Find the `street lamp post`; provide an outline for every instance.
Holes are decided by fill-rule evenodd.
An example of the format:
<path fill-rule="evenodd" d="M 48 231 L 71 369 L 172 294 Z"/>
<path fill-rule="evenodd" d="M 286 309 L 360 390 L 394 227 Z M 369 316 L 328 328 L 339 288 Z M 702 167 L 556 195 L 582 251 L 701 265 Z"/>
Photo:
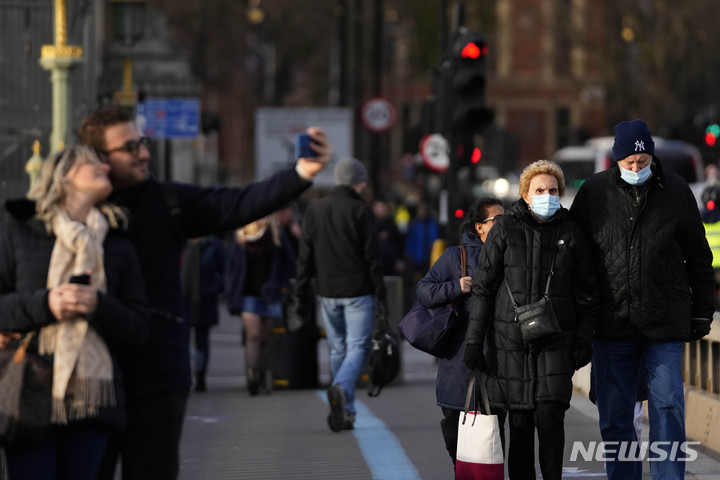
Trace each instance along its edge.
<path fill-rule="evenodd" d="M 123 66 L 123 83 L 121 91 L 115 92 L 114 97 L 115 101 L 121 105 L 134 106 L 137 101 L 137 97 L 136 93 L 133 89 L 133 61 L 130 48 L 143 37 L 145 27 L 146 5 L 146 0 L 111 0 L 112 8 L 113 22 L 115 37 L 122 42 L 127 51 L 124 57 Z"/>
<path fill-rule="evenodd" d="M 52 96 L 52 128 L 50 138 L 50 153 L 63 147 L 70 139 L 68 133 L 70 121 L 70 97 L 69 78 L 71 69 L 83 61 L 82 47 L 67 45 L 67 33 L 66 0 L 54 0 L 54 25 L 55 43 L 51 45 L 43 45 L 41 49 L 41 57 L 39 61 L 42 68 L 51 72 Z"/>

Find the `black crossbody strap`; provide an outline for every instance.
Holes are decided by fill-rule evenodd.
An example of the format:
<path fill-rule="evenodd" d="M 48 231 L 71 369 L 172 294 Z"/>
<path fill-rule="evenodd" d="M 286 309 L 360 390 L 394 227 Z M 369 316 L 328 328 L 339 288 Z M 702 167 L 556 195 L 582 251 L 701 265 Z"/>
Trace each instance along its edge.
<path fill-rule="evenodd" d="M 557 234 L 553 242 L 553 254 L 549 272 L 547 278 L 546 285 L 544 293 L 544 297 L 549 298 L 549 290 L 551 279 L 554 275 L 554 265 L 557 249 Z M 504 282 L 510 298 L 514 308 L 518 307 L 517 303 L 513 296 L 506 278 L 505 277 Z"/>

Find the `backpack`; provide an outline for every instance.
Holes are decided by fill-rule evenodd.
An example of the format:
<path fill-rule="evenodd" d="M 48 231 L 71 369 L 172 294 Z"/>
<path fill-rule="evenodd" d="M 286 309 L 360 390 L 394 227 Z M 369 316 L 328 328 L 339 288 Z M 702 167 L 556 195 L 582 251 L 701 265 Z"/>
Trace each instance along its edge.
<path fill-rule="evenodd" d="M 391 382 L 398 375 L 400 368 L 400 354 L 397 336 L 386 321 L 381 321 L 372 336 L 372 347 L 368 356 L 369 378 L 367 387 L 369 396 L 378 396 L 384 386 Z"/>

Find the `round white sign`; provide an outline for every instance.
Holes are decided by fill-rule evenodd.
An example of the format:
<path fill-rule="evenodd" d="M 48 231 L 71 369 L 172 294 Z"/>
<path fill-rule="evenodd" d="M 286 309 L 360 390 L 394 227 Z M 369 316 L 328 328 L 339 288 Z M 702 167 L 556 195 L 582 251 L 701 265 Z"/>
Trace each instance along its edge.
<path fill-rule="evenodd" d="M 395 107 L 386 99 L 381 97 L 376 97 L 368 100 L 363 106 L 361 112 L 362 121 L 366 129 L 375 133 L 381 133 L 390 129 L 394 124 L 397 116 Z"/>
<path fill-rule="evenodd" d="M 449 150 L 449 142 L 441 135 L 436 133 L 424 136 L 420 143 L 420 151 L 423 162 L 427 168 L 435 172 L 441 173 L 447 171 L 450 165 Z"/>

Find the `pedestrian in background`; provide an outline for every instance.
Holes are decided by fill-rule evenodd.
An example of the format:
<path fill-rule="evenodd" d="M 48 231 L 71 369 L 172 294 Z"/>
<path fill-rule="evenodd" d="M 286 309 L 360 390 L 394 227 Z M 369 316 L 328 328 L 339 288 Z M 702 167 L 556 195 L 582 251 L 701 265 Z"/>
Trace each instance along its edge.
<path fill-rule="evenodd" d="M 140 346 L 148 339 L 151 326 L 139 262 L 133 246 L 123 235 L 128 220 L 120 208 L 104 203 L 112 189 L 108 176 L 109 168 L 88 147 L 74 146 L 54 154 L 45 161 L 37 184 L 25 199 L 5 202 L 9 220 L 0 232 L 0 330 L 25 334 L 38 329 L 39 353 L 49 356 L 53 365 L 51 433 L 40 445 L 28 447 L 8 445 L 5 450 L 10 479 L 48 479 L 59 478 L 95 480 L 106 446 L 112 433 L 125 427 L 125 393 L 122 374 L 117 365 L 118 352 Z M 85 275 L 84 284 L 72 283 L 75 275 Z M 5 419 L 11 412 L 0 412 Z"/>
<path fill-rule="evenodd" d="M 258 220 L 236 231 L 234 240 L 229 250 L 226 280 L 227 298 L 227 306 L 230 313 L 242 317 L 248 391 L 250 395 L 256 395 L 260 392 L 270 393 L 266 373 L 269 367 L 269 347 L 274 321 L 283 317 L 282 302 L 284 289 L 288 287 L 291 278 L 295 276 L 296 257 L 289 241 L 271 215 Z"/>
<path fill-rule="evenodd" d="M 701 216 L 707 240 L 712 253 L 712 265 L 714 270 L 715 286 L 715 295 L 716 309 L 720 308 L 720 299 L 718 295 L 720 292 L 720 185 L 712 184 L 704 189 L 701 197 L 703 205 L 701 212 Z"/>
<path fill-rule="evenodd" d="M 638 369 L 644 366 L 648 387 L 649 440 L 651 445 L 667 454 L 664 460 L 650 462 L 651 478 L 684 479 L 685 462 L 676 460 L 673 444 L 685 442 L 684 388 L 681 369 L 683 341 L 700 339 L 708 333 L 715 309 L 712 258 L 695 199 L 689 186 L 677 174 L 663 169 L 661 161 L 654 154 L 654 142 L 648 126 L 641 119 L 617 123 L 614 132 L 613 156 L 616 162 L 610 169 L 596 174 L 583 184 L 573 202 L 571 214 L 589 240 L 592 258 L 599 276 L 601 308 L 593 346 L 593 372 L 601 434 L 605 442 L 638 442 L 633 424 L 633 414 L 638 388 Z M 607 472 L 610 479 L 634 480 L 642 478 L 642 461 L 621 461 L 611 452 L 607 457 Z"/>
<path fill-rule="evenodd" d="M 465 406 L 469 378 L 471 373 L 463 362 L 465 347 L 464 341 L 468 323 L 470 293 L 473 274 L 477 265 L 481 250 L 491 228 L 504 213 L 504 207 L 500 200 L 493 198 L 483 198 L 475 201 L 468 211 L 468 218 L 461 228 L 461 243 L 467 251 L 466 276 L 462 276 L 459 250 L 457 246 L 449 247 L 431 267 L 427 273 L 416 285 L 416 296 L 419 303 L 428 308 L 440 307 L 453 303 L 459 304 L 460 320 L 449 334 L 446 358 L 438 358 L 438 365 L 436 385 L 436 398 L 444 417 L 440 424 L 446 448 L 454 464 L 456 459 L 459 417 Z M 501 426 L 504 420 L 504 413 L 501 409 L 492 413 L 500 416 Z"/>
<path fill-rule="evenodd" d="M 383 262 L 384 275 L 392 276 L 401 274 L 404 270 L 403 249 L 403 238 L 396 224 L 387 201 L 377 198 L 372 203 L 373 212 L 375 216 L 375 222 L 378 234 L 378 250 Z"/>
<path fill-rule="evenodd" d="M 195 392 L 206 392 L 206 377 L 210 356 L 209 332 L 212 326 L 217 325 L 219 320 L 218 305 L 220 295 L 224 289 L 224 275 L 227 256 L 222 240 L 216 236 L 211 235 L 195 239 L 190 239 L 184 253 L 181 273 L 183 293 L 185 301 L 185 319 L 193 329 L 195 350 L 194 354 L 195 374 Z"/>
<path fill-rule="evenodd" d="M 128 110 L 117 105 L 98 108 L 85 118 L 78 133 L 80 141 L 98 151 L 110 168 L 110 177 L 114 189 L 110 201 L 130 211 L 133 219 L 128 234 L 139 255 L 153 321 L 151 336 L 145 346 L 122 358 L 128 393 L 128 425 L 124 435 L 114 439 L 99 478 L 113 479 L 117 457 L 121 450 L 123 479 L 176 479 L 179 468 L 179 448 L 185 409 L 191 383 L 189 351 L 189 326 L 182 319 L 182 295 L 180 275 L 180 261 L 186 239 L 235 229 L 266 215 L 286 204 L 312 185 L 312 179 L 329 163 L 330 149 L 324 131 L 310 126 L 308 133 L 312 139 L 310 146 L 319 155 L 310 159 L 300 158 L 295 165 L 282 169 L 268 179 L 237 188 L 210 187 L 206 188 L 172 182 L 161 183 L 149 175 L 150 155 L 147 138 L 141 137 Z"/>
<path fill-rule="evenodd" d="M 491 407 L 507 409 L 510 435 L 507 462 L 509 477 L 514 480 L 535 478 L 535 433 L 538 437 L 538 456 L 543 480 L 561 480 L 565 437 L 564 417 L 572 396 L 574 371 L 590 363 L 593 328 L 598 311 L 597 288 L 588 245 L 580 228 L 570 220 L 568 212 L 558 201 L 565 191 L 563 172 L 557 164 L 541 159 L 526 167 L 520 177 L 520 199 L 510 207 L 491 229 L 482 250 L 473 279 L 470 319 L 466 339 L 465 362 L 468 368 L 487 372 L 487 392 Z M 562 332 L 532 343 L 524 343 L 513 305 L 526 305 L 539 301 L 546 293 L 549 278 L 548 296 Z M 483 343 L 487 341 L 487 351 L 483 354 Z"/>
<path fill-rule="evenodd" d="M 409 223 L 405 241 L 405 255 L 408 262 L 408 266 L 409 270 L 413 276 L 413 282 L 417 282 L 427 271 L 429 267 L 432 248 L 435 240 L 439 238 L 439 226 L 436 218 L 430 211 L 428 204 L 424 201 L 419 201 Z"/>
<path fill-rule="evenodd" d="M 380 317 L 387 314 L 386 289 L 383 279 L 382 262 L 377 250 L 377 235 L 372 211 L 361 195 L 367 184 L 367 170 L 359 160 L 347 157 L 340 160 L 334 168 L 335 185 L 324 198 L 309 205 L 303 218 L 296 290 L 299 301 L 297 311 L 298 316 L 305 317 L 310 309 L 301 299 L 307 299 L 311 277 L 317 279 L 317 293 L 320 298 L 322 317 L 330 350 L 332 381 L 327 393 L 330 406 L 328 425 L 333 432 L 353 428 L 356 413 L 355 400 L 355 383 L 362 370 L 371 345 L 371 335 L 376 307 Z"/>
<path fill-rule="evenodd" d="M 291 245 L 296 258 L 299 250 L 299 239 L 301 235 L 301 229 L 299 220 L 296 217 L 295 209 L 293 205 L 288 205 L 283 208 L 275 212 L 274 217 L 279 227 Z"/>

